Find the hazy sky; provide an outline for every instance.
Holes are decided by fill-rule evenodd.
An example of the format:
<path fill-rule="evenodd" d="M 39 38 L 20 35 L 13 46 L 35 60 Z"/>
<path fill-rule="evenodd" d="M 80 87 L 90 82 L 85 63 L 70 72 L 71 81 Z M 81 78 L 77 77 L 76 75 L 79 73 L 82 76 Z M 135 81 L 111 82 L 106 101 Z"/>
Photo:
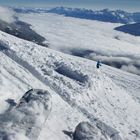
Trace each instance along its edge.
<path fill-rule="evenodd" d="M 101 9 L 105 8 L 114 9 L 122 9 L 128 11 L 140 11 L 140 0 L 0 0 L 0 5 L 13 6 L 18 6 L 35 7 L 42 7 L 59 6 L 76 7 L 88 8 L 93 9 Z"/>

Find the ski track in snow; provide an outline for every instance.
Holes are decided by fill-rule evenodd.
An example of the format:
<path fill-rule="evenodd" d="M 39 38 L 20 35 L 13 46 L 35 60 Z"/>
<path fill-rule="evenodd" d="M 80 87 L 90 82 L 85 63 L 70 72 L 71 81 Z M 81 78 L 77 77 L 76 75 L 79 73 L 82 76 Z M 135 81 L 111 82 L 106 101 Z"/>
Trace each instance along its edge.
<path fill-rule="evenodd" d="M 53 97 L 52 98 L 53 103 L 52 107 L 52 111 L 39 137 L 40 140 L 46 139 L 51 140 L 58 139 L 62 140 L 71 139 L 63 133 L 63 130 L 73 131 L 75 127 L 79 122 L 84 121 L 88 121 L 94 122 L 94 119 L 98 119 L 101 121 L 118 130 L 121 136 L 125 139 L 131 140 L 138 139 L 135 134 L 131 132 L 135 130 L 140 131 L 140 118 L 139 120 L 140 112 L 140 106 L 136 97 L 138 97 L 139 83 L 140 79 L 139 77 L 104 65 L 99 71 L 96 70 L 94 61 L 87 60 L 69 55 L 63 54 L 59 52 L 51 50 L 29 42 L 21 40 L 1 32 L 0 33 L 0 42 L 8 49 L 0 51 L 1 61 L 0 63 L 1 69 L 0 68 L 1 94 L 3 104 L 5 99 L 9 98 L 13 98 L 18 101 L 22 96 L 26 90 L 33 87 L 46 89 L 51 88 L 49 90 Z M 74 80 L 74 73 L 79 75 L 78 79 L 83 77 L 87 80 Z M 133 87 L 126 89 L 130 83 L 135 81 L 137 84 L 133 84 Z M 0 108 L 6 108 L 6 103 Z M 112 76 L 118 77 L 112 79 Z M 67 68 L 65 72 L 63 68 Z M 60 73 L 60 69 L 57 68 L 62 68 Z M 119 77 L 116 75 L 120 75 Z M 10 85 L 9 87 L 6 85 Z"/>

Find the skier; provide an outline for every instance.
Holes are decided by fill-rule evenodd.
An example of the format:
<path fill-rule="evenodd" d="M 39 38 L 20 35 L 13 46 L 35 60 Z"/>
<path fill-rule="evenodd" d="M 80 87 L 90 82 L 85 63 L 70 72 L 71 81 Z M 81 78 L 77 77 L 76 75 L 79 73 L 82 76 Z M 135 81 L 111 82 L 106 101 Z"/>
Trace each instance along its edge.
<path fill-rule="evenodd" d="M 101 61 L 98 60 L 96 66 L 96 67 L 98 70 L 101 65 Z"/>

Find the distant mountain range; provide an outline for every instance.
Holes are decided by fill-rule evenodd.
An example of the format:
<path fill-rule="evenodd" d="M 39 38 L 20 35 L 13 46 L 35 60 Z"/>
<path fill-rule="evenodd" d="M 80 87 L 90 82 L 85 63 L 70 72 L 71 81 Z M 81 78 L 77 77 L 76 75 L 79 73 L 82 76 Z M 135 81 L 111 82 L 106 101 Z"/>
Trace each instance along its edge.
<path fill-rule="evenodd" d="M 14 8 L 15 11 L 19 13 L 54 13 L 71 17 L 81 18 L 86 19 L 96 20 L 105 22 L 120 23 L 126 24 L 131 23 L 140 22 L 140 12 L 132 13 L 130 13 L 120 10 L 113 11 L 108 9 L 104 9 L 99 11 L 95 11 L 86 9 L 76 8 L 57 7 L 49 9 L 45 8 Z"/>
<path fill-rule="evenodd" d="M 12 7 L 13 10 L 18 13 L 44 13 L 48 12 L 48 9 L 46 8 L 23 8 L 25 7 L 16 8 L 18 7 L 14 8 Z"/>

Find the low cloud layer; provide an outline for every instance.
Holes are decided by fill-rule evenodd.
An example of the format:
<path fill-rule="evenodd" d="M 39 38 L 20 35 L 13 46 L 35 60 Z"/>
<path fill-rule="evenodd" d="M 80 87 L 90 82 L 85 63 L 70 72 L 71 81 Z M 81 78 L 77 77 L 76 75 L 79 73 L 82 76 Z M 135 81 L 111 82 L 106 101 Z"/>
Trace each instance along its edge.
<path fill-rule="evenodd" d="M 0 20 L 2 20 L 9 23 L 14 22 L 14 11 L 10 8 L 8 8 L 0 6 Z"/>
<path fill-rule="evenodd" d="M 131 56 L 108 56 L 104 54 L 105 55 L 101 55 L 91 54 L 87 57 L 90 59 L 94 60 L 98 61 L 96 60 L 101 60 L 103 63 L 108 65 L 111 66 L 118 68 L 131 73 L 135 74 L 140 75 L 140 58 L 136 57 L 135 58 Z"/>
<path fill-rule="evenodd" d="M 111 56 L 102 52 L 103 53 L 99 52 L 101 53 L 95 51 L 89 50 L 77 50 L 73 49 L 75 50 L 71 50 L 70 54 L 77 56 L 84 57 L 95 61 L 100 60 L 102 61 L 102 63 L 107 65 L 115 67 L 134 74 L 140 75 L 140 56 L 133 56 L 129 55 L 131 56 L 125 55 L 127 56 L 123 55 L 113 55 Z"/>

